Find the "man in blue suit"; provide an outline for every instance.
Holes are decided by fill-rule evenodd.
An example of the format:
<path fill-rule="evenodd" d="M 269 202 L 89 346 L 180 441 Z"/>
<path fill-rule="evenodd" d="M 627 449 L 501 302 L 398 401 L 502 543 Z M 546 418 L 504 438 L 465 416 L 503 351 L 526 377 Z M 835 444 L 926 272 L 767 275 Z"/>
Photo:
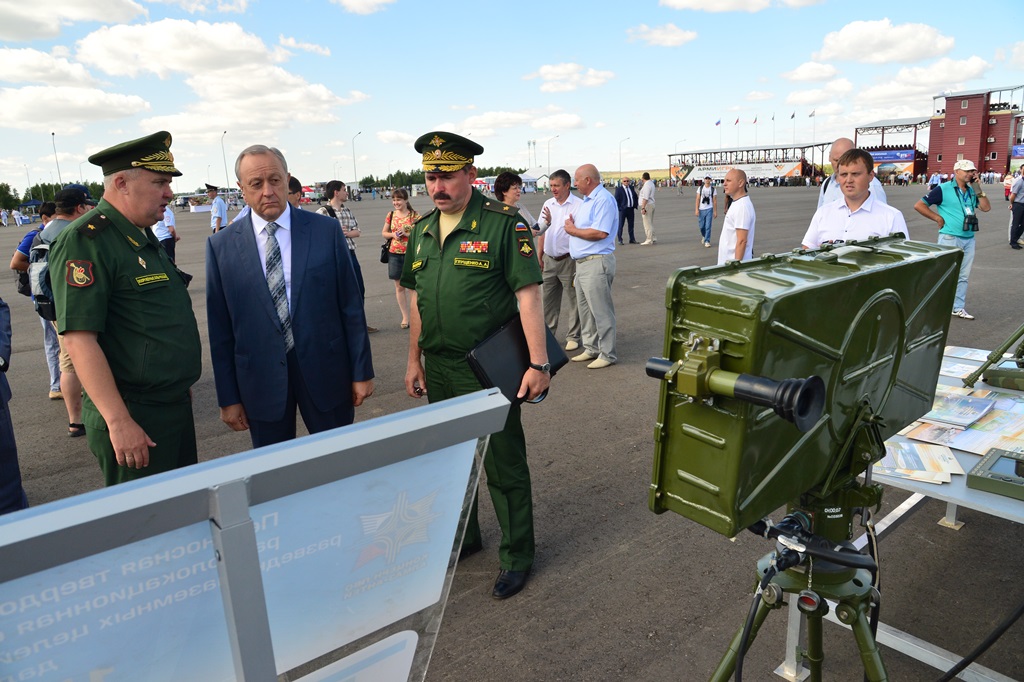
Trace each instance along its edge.
<path fill-rule="evenodd" d="M 249 429 L 254 448 L 293 439 L 296 434 L 296 406 L 309 432 L 314 433 L 353 423 L 354 409 L 373 393 L 373 368 L 362 299 L 344 236 L 335 221 L 311 212 L 291 210 L 287 198 L 290 175 L 281 151 L 258 144 L 244 150 L 235 163 L 235 174 L 251 214 L 210 237 L 207 246 L 207 310 L 210 344 L 221 419 L 235 431 Z"/>
<path fill-rule="evenodd" d="M 635 211 L 638 205 L 638 196 L 636 191 L 631 185 L 629 177 L 624 177 L 616 188 L 615 193 L 615 199 L 619 210 L 618 243 L 623 245 L 623 228 L 628 224 L 629 244 L 637 244 L 634 233 Z"/>

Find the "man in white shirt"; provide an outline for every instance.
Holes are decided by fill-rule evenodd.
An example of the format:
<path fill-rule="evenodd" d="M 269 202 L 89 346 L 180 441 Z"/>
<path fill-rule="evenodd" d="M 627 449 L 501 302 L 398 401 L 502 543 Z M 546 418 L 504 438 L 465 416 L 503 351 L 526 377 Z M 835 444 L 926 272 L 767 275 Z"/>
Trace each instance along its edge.
<path fill-rule="evenodd" d="M 817 207 L 819 208 L 825 204 L 833 202 L 842 198 L 842 192 L 836 181 L 836 173 L 839 158 L 848 151 L 854 148 L 854 142 L 848 138 L 838 138 L 832 144 L 829 157 L 830 163 L 833 169 L 833 174 L 824 180 L 820 188 Z M 881 184 L 876 178 L 872 177 L 870 190 L 874 199 L 883 203 L 887 203 L 886 195 Z M 872 159 L 872 170 L 874 168 Z"/>
<path fill-rule="evenodd" d="M 580 199 L 571 193 L 571 179 L 567 171 L 560 169 L 549 175 L 549 186 L 553 196 L 545 202 L 535 229 L 536 234 L 544 234 L 542 263 L 543 275 L 542 292 L 545 323 L 554 336 L 557 332 L 562 304 L 563 290 L 567 294 L 569 314 L 569 326 L 566 335 L 565 349 L 569 351 L 578 350 L 580 343 L 580 320 L 574 281 L 576 273 L 576 264 L 569 254 L 569 236 L 564 229 L 565 220 L 580 206 Z"/>
<path fill-rule="evenodd" d="M 651 245 L 656 243 L 656 239 L 654 235 L 655 185 L 648 172 L 643 172 L 642 177 L 644 183 L 639 194 L 640 206 L 645 234 L 645 241 L 640 245 Z"/>
<path fill-rule="evenodd" d="M 854 148 L 844 153 L 837 161 L 836 183 L 842 191 L 843 199 L 825 204 L 817 210 L 801 243 L 805 249 L 815 249 L 825 244 L 863 240 L 875 236 L 884 236 L 899 232 L 908 235 L 907 225 L 901 212 L 876 199 L 871 186 L 874 179 L 873 159 L 869 153 L 861 149 Z"/>
<path fill-rule="evenodd" d="M 734 167 L 726 174 L 723 186 L 724 192 L 733 200 L 726 214 L 719 246 L 718 262 L 719 266 L 731 260 L 750 260 L 752 256 L 756 216 L 753 205 L 747 193 L 745 172 Z"/>

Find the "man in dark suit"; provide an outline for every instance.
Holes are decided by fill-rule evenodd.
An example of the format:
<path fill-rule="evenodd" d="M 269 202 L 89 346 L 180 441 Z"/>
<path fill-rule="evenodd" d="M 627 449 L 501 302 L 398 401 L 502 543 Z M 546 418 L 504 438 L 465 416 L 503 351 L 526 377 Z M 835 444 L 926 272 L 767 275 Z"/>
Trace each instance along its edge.
<path fill-rule="evenodd" d="M 353 423 L 354 409 L 373 393 L 373 372 L 362 299 L 344 236 L 334 220 L 310 212 L 293 210 L 286 201 L 290 177 L 284 157 L 278 149 L 255 145 L 244 150 L 234 165 L 238 184 L 252 213 L 209 238 L 207 246 L 207 309 L 210 344 L 221 419 L 235 431 L 249 429 L 254 448 L 295 438 L 297 407 L 309 432 L 314 433 Z"/>
<path fill-rule="evenodd" d="M 638 196 L 636 190 L 631 186 L 629 177 L 624 177 L 616 188 L 615 193 L 615 199 L 619 210 L 618 243 L 623 245 L 623 227 L 628 222 L 629 244 L 636 244 L 634 233 L 635 210 L 638 204 Z"/>
<path fill-rule="evenodd" d="M 6 376 L 11 354 L 11 323 L 9 306 L 0 298 L 0 515 L 28 508 L 27 498 L 22 483 L 12 422 L 8 406 L 12 394 Z"/>

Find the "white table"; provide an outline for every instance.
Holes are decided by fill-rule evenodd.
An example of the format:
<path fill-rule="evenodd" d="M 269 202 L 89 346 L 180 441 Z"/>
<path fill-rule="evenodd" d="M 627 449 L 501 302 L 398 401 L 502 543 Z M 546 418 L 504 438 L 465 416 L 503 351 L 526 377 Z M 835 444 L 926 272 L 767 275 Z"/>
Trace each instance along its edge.
<path fill-rule="evenodd" d="M 875 474 L 873 480 L 884 485 L 911 492 L 910 497 L 876 524 L 876 533 L 880 539 L 904 517 L 929 498 L 947 502 L 946 513 L 938 524 L 957 530 L 964 524 L 957 521 L 957 508 L 961 506 L 1019 523 L 1024 524 L 1024 502 L 1007 497 L 966 487 L 966 476 L 953 476 L 951 482 L 939 485 Z M 948 670 L 963 657 L 879 622 L 876 638 L 877 642 L 943 671 Z M 804 638 L 804 616 L 798 609 L 789 608 L 786 650 L 786 659 L 774 672 L 780 676 L 791 681 L 804 680 L 809 674 L 800 662 L 798 651 Z M 977 682 L 1016 682 L 1011 678 L 975 663 L 963 671 L 957 678 Z M 981 456 L 953 449 L 953 454 L 967 473 L 981 460 Z M 1020 395 L 1020 391 L 991 387 L 979 380 L 974 387 Z M 949 377 L 939 376 L 939 385 L 961 386 L 963 381 Z M 978 367 L 983 363 L 948 356 L 949 361 Z M 834 615 L 835 603 L 830 602 L 830 612 L 825 618 L 846 628 Z M 867 543 L 867 535 L 862 535 L 853 542 L 859 550 Z M 914 442 L 901 436 L 893 436 L 892 441 Z"/>

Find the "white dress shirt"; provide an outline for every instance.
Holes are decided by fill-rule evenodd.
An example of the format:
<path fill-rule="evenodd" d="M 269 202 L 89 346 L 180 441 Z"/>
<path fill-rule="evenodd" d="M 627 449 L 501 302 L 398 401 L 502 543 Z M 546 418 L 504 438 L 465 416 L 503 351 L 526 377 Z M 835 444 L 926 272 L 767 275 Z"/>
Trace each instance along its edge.
<path fill-rule="evenodd" d="M 289 205 L 285 212 L 274 221 L 279 226 L 275 234 L 280 249 L 286 289 L 286 294 L 291 310 L 291 248 L 290 217 L 291 208 Z M 256 212 L 252 210 L 251 217 L 260 261 L 264 276 L 266 279 L 267 269 L 266 262 L 268 234 L 266 228 L 268 221 L 259 216 Z"/>
<path fill-rule="evenodd" d="M 552 222 L 546 223 L 543 218 L 543 209 L 538 222 L 539 230 L 545 234 L 544 247 L 544 253 L 553 258 L 557 258 L 569 253 L 569 236 L 564 229 L 565 221 L 570 215 L 574 215 L 582 202 L 578 197 L 570 192 L 564 203 L 559 204 L 556 198 L 552 197 L 545 202 L 543 206 L 549 209 Z"/>
<path fill-rule="evenodd" d="M 840 241 L 862 240 L 875 236 L 885 236 L 897 232 L 901 232 L 909 237 L 907 226 L 903 214 L 898 210 L 876 199 L 872 190 L 868 197 L 858 209 L 851 212 L 846 204 L 845 198 L 824 205 L 816 211 L 802 241 L 804 247 L 815 249 L 824 244 Z"/>

